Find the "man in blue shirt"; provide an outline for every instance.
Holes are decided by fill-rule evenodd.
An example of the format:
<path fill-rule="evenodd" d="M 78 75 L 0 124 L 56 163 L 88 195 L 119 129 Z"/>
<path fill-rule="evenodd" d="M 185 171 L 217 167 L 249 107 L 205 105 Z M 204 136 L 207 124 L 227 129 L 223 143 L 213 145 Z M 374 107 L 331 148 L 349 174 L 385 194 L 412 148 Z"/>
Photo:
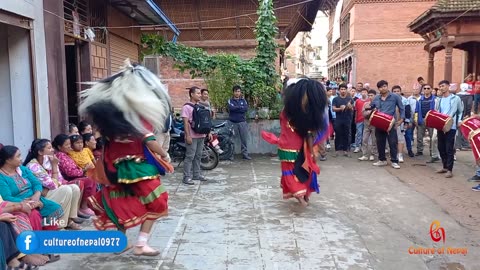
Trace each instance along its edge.
<path fill-rule="evenodd" d="M 372 103 L 375 109 L 386 114 L 396 117 L 396 111 L 399 110 L 399 118 L 395 119 L 396 123 L 389 132 L 378 129 L 375 130 L 379 160 L 379 161 L 372 164 L 375 166 L 386 166 L 387 164 L 385 150 L 387 139 L 389 144 L 392 167 L 396 169 L 400 169 L 398 157 L 398 146 L 397 127 L 403 124 L 405 117 L 405 109 L 400 96 L 389 91 L 388 86 L 388 81 L 382 80 L 377 83 L 380 94 L 375 97 Z"/>
<path fill-rule="evenodd" d="M 242 95 L 240 86 L 237 85 L 233 87 L 233 96 L 228 102 L 229 120 L 234 127 L 235 133 L 239 135 L 241 143 L 241 150 L 243 158 L 247 160 L 252 160 L 248 153 L 247 147 L 248 129 L 248 125 L 246 121 L 246 114 L 248 110 L 248 105 L 247 101 L 240 96 Z M 232 161 L 233 157 L 232 155 L 231 159 Z"/>
<path fill-rule="evenodd" d="M 452 170 L 453 170 L 455 149 L 454 150 L 455 136 L 457 130 L 457 126 L 461 123 L 463 112 L 463 104 L 460 98 L 449 91 L 450 83 L 447 79 L 439 82 L 439 91 L 438 98 L 435 102 L 435 110 L 443 114 L 447 114 L 454 120 L 451 129 L 446 133 L 441 130 L 437 130 L 438 142 L 438 148 L 443 165 L 443 168 L 437 171 L 437 173 L 446 173 L 445 177 L 449 178 L 453 177 Z"/>
<path fill-rule="evenodd" d="M 424 145 L 423 141 L 426 130 L 428 130 L 430 144 L 429 147 L 430 155 L 430 159 L 429 163 L 433 163 L 436 161 L 440 160 L 437 152 L 438 148 L 434 142 L 434 128 L 426 128 L 424 119 L 429 111 L 434 109 L 435 103 L 435 96 L 432 95 L 433 87 L 429 84 L 424 84 L 422 87 L 422 94 L 419 100 L 416 105 L 415 112 L 417 115 L 416 123 L 417 131 L 417 152 L 414 156 L 422 156 L 423 154 Z"/>

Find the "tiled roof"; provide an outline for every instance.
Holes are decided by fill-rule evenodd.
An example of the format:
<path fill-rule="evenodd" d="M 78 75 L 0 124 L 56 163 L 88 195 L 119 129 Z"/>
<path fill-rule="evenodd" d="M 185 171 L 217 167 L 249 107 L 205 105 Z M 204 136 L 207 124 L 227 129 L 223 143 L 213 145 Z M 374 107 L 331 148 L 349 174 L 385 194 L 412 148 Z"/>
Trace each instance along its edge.
<path fill-rule="evenodd" d="M 453 12 L 451 13 L 462 12 L 475 12 L 480 11 L 480 0 L 437 0 L 437 3 L 433 5 L 430 9 L 427 10 L 414 20 L 407 26 L 411 28 L 415 24 L 420 21 L 424 18 L 431 14 L 443 14 Z"/>
<path fill-rule="evenodd" d="M 480 10 L 480 0 L 438 0 L 437 4 L 436 4 L 431 8 L 438 11 L 445 12 L 465 11 L 469 10 L 470 11 L 475 11 Z"/>

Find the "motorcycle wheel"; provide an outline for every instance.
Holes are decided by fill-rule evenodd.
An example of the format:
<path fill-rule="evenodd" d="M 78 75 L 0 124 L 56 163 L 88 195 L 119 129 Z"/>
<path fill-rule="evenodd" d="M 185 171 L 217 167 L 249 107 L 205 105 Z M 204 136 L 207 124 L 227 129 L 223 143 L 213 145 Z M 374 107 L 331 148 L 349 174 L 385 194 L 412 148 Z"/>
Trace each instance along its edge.
<path fill-rule="evenodd" d="M 220 160 L 228 160 L 233 156 L 234 152 L 234 146 L 233 142 L 229 142 L 224 145 L 221 145 L 221 148 L 224 152 L 220 155 L 219 156 Z"/>
<path fill-rule="evenodd" d="M 217 153 L 215 152 L 214 148 L 209 145 L 204 145 L 202 153 L 202 156 L 200 166 L 202 170 L 211 170 L 217 167 L 219 162 L 219 157 Z"/>

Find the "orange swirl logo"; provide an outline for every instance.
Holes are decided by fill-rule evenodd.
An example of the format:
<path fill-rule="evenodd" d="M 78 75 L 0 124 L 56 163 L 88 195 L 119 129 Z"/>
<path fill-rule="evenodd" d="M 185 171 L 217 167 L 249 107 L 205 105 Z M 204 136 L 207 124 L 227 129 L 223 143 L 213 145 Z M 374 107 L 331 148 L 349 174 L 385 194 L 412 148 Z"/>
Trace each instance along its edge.
<path fill-rule="evenodd" d="M 440 222 L 437 220 L 435 220 L 431 223 L 430 228 L 430 234 L 431 238 L 434 242 L 438 242 L 443 239 L 443 243 L 445 243 L 446 235 L 445 230 L 444 228 L 440 226 Z"/>

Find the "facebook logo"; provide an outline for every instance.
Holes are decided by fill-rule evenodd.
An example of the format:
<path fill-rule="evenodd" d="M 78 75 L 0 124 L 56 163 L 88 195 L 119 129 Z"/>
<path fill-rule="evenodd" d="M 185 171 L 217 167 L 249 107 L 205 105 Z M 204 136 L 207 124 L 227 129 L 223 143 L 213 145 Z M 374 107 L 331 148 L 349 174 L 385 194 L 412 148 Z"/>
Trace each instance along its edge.
<path fill-rule="evenodd" d="M 32 231 L 24 231 L 17 237 L 16 241 L 17 247 L 19 251 L 25 254 L 33 254 L 38 247 L 38 240 L 34 232 Z"/>

